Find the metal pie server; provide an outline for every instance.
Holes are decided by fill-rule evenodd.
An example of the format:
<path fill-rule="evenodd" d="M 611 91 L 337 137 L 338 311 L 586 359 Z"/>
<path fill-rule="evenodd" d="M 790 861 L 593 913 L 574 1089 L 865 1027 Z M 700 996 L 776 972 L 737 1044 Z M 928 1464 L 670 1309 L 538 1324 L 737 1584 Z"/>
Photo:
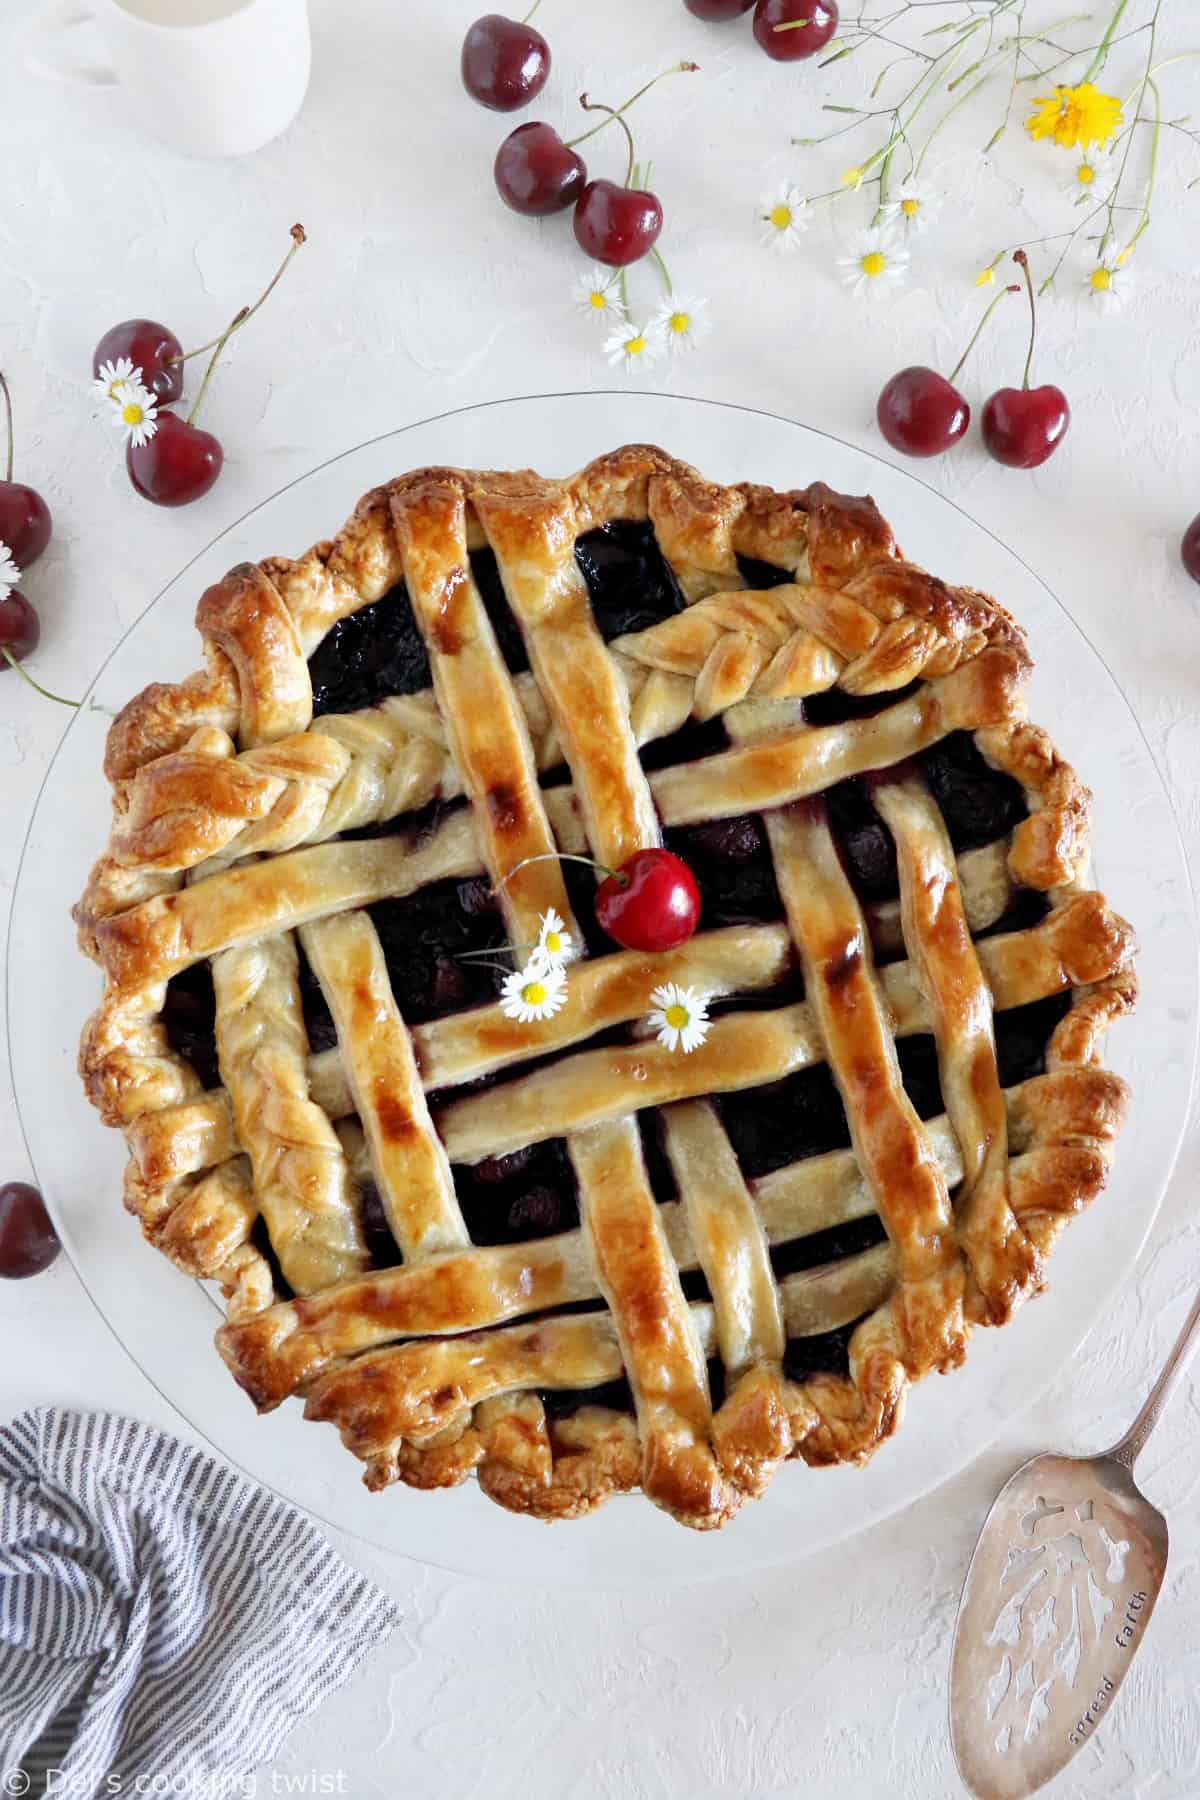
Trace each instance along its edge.
<path fill-rule="evenodd" d="M 1168 1549 L 1167 1520 L 1138 1490 L 1132 1471 L 1200 1338 L 1199 1295 L 1155 1385 L 1126 1435 L 1107 1453 L 1088 1458 L 1043 1454 L 1024 1464 L 1001 1490 L 984 1523 L 965 1580 L 953 1642 L 950 1689 L 951 1738 L 960 1776 L 975 1800 L 1023 1800 L 1046 1784 L 1090 1739 L 1104 1719 L 1139 1647 L 1165 1577 Z"/>

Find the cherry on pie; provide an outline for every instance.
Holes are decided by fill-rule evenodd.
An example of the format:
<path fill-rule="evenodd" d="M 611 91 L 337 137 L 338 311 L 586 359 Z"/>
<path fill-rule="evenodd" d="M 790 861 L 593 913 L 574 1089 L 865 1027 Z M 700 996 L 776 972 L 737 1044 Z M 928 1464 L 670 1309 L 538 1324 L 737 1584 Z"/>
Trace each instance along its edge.
<path fill-rule="evenodd" d="M 126 1202 L 158 1249 L 226 1295 L 219 1352 L 260 1409 L 302 1394 L 308 1417 L 335 1423 L 374 1487 L 478 1482 L 501 1505 L 545 1519 L 574 1517 L 635 1486 L 686 1525 L 719 1527 L 793 1455 L 812 1465 L 864 1460 L 898 1427 L 909 1382 L 961 1363 L 972 1326 L 1003 1323 L 1041 1285 L 1052 1241 L 1103 1185 L 1127 1090 L 1099 1061 L 1106 1027 L 1134 1004 L 1133 933 L 1086 884 L 1089 794 L 1022 708 L 1030 661 L 1021 630 L 997 603 L 906 563 L 874 504 L 815 484 L 798 492 L 714 485 L 657 449 L 629 445 L 566 479 L 424 468 L 365 495 L 342 533 L 299 557 L 238 566 L 199 601 L 206 669 L 132 700 L 110 730 L 113 836 L 74 915 L 107 984 L 80 1051 L 88 1095 L 129 1144 Z M 703 900 L 697 934 L 662 954 L 619 949 L 595 923 L 595 872 L 558 852 L 617 867 L 638 849 L 665 844 L 689 864 Z M 500 1005 L 499 986 L 553 908 L 581 947 L 559 1011 L 521 1023 Z M 652 990 L 670 982 L 708 997 L 711 1027 L 697 1048 L 672 1050 L 646 1027 Z"/>

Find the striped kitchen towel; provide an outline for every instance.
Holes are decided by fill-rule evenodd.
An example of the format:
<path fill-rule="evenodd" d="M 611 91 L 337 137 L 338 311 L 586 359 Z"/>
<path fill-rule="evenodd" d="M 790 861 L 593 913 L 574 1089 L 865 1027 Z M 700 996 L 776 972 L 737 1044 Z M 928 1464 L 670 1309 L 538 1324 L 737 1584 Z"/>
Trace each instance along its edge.
<path fill-rule="evenodd" d="M 364 1655 L 387 1638 L 399 1616 L 393 1602 L 345 1563 L 316 1529 L 290 1506 L 191 1446 L 117 1415 L 44 1409 L 24 1414 L 0 1432 L 0 1794 L 229 1793 L 248 1771 L 273 1757 L 292 1726 L 344 1682 Z"/>

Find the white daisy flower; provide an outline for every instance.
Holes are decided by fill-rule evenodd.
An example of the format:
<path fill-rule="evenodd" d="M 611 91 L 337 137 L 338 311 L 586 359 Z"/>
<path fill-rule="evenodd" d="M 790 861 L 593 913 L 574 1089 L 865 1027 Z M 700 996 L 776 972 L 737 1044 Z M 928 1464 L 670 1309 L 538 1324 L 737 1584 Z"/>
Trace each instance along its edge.
<path fill-rule="evenodd" d="M 126 433 L 128 442 L 139 448 L 156 434 L 158 427 L 156 419 L 157 400 L 142 386 L 126 386 L 118 389 L 111 400 L 113 421 L 117 429 Z"/>
<path fill-rule="evenodd" d="M 619 277 L 615 271 L 596 265 L 577 279 L 573 289 L 573 298 L 578 308 L 590 317 L 608 322 L 625 317 L 619 294 Z"/>
<path fill-rule="evenodd" d="M 707 997 L 688 987 L 668 983 L 656 987 L 651 994 L 652 1009 L 648 1016 L 649 1025 L 655 1030 L 658 1042 L 671 1051 L 681 1050 L 688 1055 L 705 1041 L 709 1028 Z"/>
<path fill-rule="evenodd" d="M 530 960 L 530 968 L 560 969 L 573 958 L 576 953 L 571 934 L 566 928 L 563 920 L 555 909 L 551 908 L 541 916 L 538 941 Z"/>
<path fill-rule="evenodd" d="M 118 394 L 128 388 L 142 387 L 142 371 L 126 356 L 116 360 L 103 362 L 93 384 L 98 397 L 115 403 Z"/>
<path fill-rule="evenodd" d="M 504 1015 L 521 1023 L 527 1023 L 551 1017 L 563 1006 L 566 996 L 566 975 L 562 966 L 549 966 L 532 960 L 528 966 L 507 976 L 502 987 L 501 1004 Z"/>
<path fill-rule="evenodd" d="M 1106 199 L 1111 183 L 1111 164 L 1109 156 L 1097 145 L 1081 150 L 1070 159 L 1069 168 L 1063 178 L 1064 191 L 1070 195 L 1075 205 L 1099 205 Z"/>
<path fill-rule="evenodd" d="M 871 227 L 858 231 L 851 240 L 848 253 L 837 259 L 845 282 L 856 295 L 868 294 L 875 297 L 902 282 L 908 270 L 909 254 L 902 242 L 890 228 Z"/>
<path fill-rule="evenodd" d="M 940 209 L 941 196 L 927 184 L 911 177 L 897 187 L 885 210 L 885 216 L 908 231 L 922 233 L 934 222 Z"/>
<path fill-rule="evenodd" d="M 17 566 L 9 548 L 4 542 L 0 540 L 0 600 L 6 599 L 19 582 L 21 572 Z"/>
<path fill-rule="evenodd" d="M 785 182 L 763 195 L 759 205 L 759 215 L 764 227 L 760 242 L 783 254 L 796 248 L 800 234 L 807 230 L 809 222 L 807 214 L 808 203 L 793 184 Z"/>
<path fill-rule="evenodd" d="M 1083 284 L 1084 294 L 1103 312 L 1119 311 L 1129 298 L 1136 279 L 1132 270 L 1118 261 L 1106 264 L 1098 264 L 1085 276 Z"/>
<path fill-rule="evenodd" d="M 704 297 L 674 294 L 666 297 L 651 321 L 650 329 L 659 334 L 671 354 L 681 354 L 700 345 L 711 331 L 711 321 L 707 315 L 708 301 Z"/>
<path fill-rule="evenodd" d="M 603 350 L 611 366 L 624 366 L 626 371 L 635 371 L 652 365 L 658 358 L 662 344 L 661 333 L 649 326 L 640 327 L 627 320 L 604 341 Z"/>

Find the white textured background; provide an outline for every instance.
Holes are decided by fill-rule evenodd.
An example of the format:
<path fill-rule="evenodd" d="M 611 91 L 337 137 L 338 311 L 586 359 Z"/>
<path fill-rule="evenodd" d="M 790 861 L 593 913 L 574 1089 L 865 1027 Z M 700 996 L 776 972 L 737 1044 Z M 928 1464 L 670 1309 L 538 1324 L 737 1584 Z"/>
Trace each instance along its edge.
<path fill-rule="evenodd" d="M 489 164 L 506 124 L 469 104 L 457 86 L 457 47 L 474 7 L 441 0 L 313 0 L 316 64 L 307 108 L 284 140 L 236 166 L 185 164 L 138 135 L 136 97 L 45 85 L 23 67 L 28 0 L 0 4 L 0 354 L 18 409 L 20 475 L 44 490 L 56 515 L 53 547 L 26 583 L 44 623 L 35 672 L 61 692 L 80 691 L 127 624 L 193 550 L 285 481 L 354 442 L 435 411 L 504 395 L 611 384 L 594 336 L 566 303 L 578 264 L 568 221 L 518 221 L 494 197 Z M 998 1484 L 1025 1453 L 1057 1443 L 1096 1447 L 1115 1436 L 1179 1324 L 1200 1265 L 1194 1210 L 1200 1143 L 1193 1129 L 1153 1240 L 1116 1306 L 1040 1404 L 972 1469 L 921 1506 L 821 1559 L 689 1592 L 593 1597 L 484 1586 L 346 1549 L 405 1598 L 408 1623 L 386 1652 L 288 1743 L 278 1774 L 336 1776 L 352 1795 L 719 1800 L 803 1793 L 916 1800 L 957 1791 L 944 1730 L 946 1664 L 957 1593 L 978 1522 Z M 835 220 L 823 217 L 790 261 L 757 250 L 754 214 L 762 187 L 787 175 L 815 193 L 851 159 L 848 146 L 802 153 L 787 140 L 822 130 L 821 98 L 854 99 L 851 75 L 769 64 L 741 26 L 703 27 L 674 0 L 545 1 L 539 18 L 558 60 L 536 113 L 570 128 L 580 87 L 614 103 L 665 62 L 690 55 L 703 65 L 647 99 L 634 121 L 668 215 L 662 246 L 678 286 L 711 295 L 717 330 L 700 355 L 661 374 L 662 385 L 784 412 L 879 451 L 872 401 L 884 377 L 908 361 L 953 362 L 980 304 L 971 277 L 1003 244 L 1075 222 L 1057 184 L 1070 160 L 1016 141 L 982 161 L 996 106 L 940 145 L 929 173 L 955 192 L 902 294 L 871 315 L 845 298 L 832 270 Z M 1170 783 L 1195 871 L 1200 850 L 1199 592 L 1179 571 L 1175 544 L 1200 502 L 1200 307 L 1194 275 L 1200 196 L 1182 191 L 1199 166 L 1180 138 L 1166 143 L 1155 227 L 1142 243 L 1136 299 L 1122 318 L 1101 320 L 1075 302 L 1076 263 L 1046 311 L 1038 371 L 1067 389 L 1076 419 L 1063 451 L 1035 476 L 1000 470 L 971 441 L 931 475 L 1044 575 L 1120 675 Z M 1190 1393 L 1176 1401 L 1139 1473 L 1172 1522 L 1169 1588 L 1114 1715 L 1054 1793 L 1192 1800 L 1200 1793 L 1200 1405 Z M 145 507 L 128 488 L 111 433 L 93 420 L 86 381 L 92 344 L 109 323 L 136 312 L 164 318 L 188 345 L 208 338 L 270 271 L 297 217 L 312 237 L 273 304 L 238 341 L 205 414 L 228 448 L 225 476 L 205 502 L 174 514 Z M 0 1288 L 0 1416 L 48 1400 L 111 1405 L 186 1431 L 113 1341 L 65 1263 L 43 1278 Z M 0 895 L 6 908 L 24 824 L 62 718 L 8 675 L 0 711 Z M 1019 376 L 1024 323 L 1014 300 L 968 375 L 973 398 Z M 1190 0 L 1163 9 L 1162 55 L 1200 41 L 1200 12 Z M 26 1175 L 7 1090 L 0 1092 L 1 1178 Z M 1195 105 L 1200 63 L 1163 72 L 1169 115 Z M 1111 85 L 1125 91 L 1138 73 L 1133 49 L 1117 47 Z M 619 172 L 616 143 L 595 148 L 594 172 Z M 870 209 L 862 196 L 837 208 L 842 230 Z M 635 302 L 654 288 L 645 269 L 633 275 Z M 1061 11 L 1031 0 L 1029 21 Z"/>

